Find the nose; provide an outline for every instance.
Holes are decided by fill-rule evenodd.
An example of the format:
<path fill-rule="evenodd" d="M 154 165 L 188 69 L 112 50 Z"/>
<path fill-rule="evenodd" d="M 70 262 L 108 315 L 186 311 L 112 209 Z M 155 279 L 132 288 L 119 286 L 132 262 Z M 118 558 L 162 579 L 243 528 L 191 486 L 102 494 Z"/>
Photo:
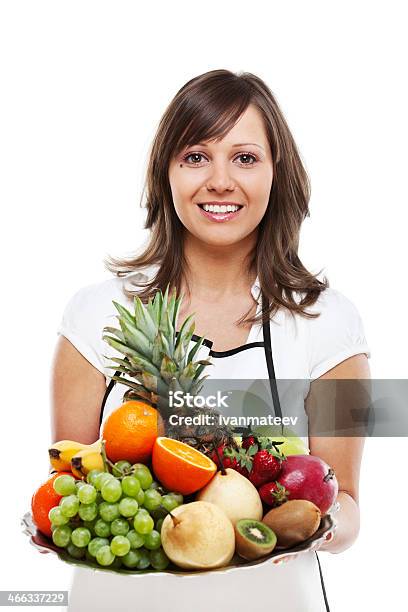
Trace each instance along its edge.
<path fill-rule="evenodd" d="M 207 181 L 207 190 L 214 190 L 218 192 L 222 192 L 226 190 L 234 190 L 234 182 L 230 174 L 229 162 L 220 160 L 221 161 L 214 161 L 211 167 L 210 171 L 210 175 Z"/>

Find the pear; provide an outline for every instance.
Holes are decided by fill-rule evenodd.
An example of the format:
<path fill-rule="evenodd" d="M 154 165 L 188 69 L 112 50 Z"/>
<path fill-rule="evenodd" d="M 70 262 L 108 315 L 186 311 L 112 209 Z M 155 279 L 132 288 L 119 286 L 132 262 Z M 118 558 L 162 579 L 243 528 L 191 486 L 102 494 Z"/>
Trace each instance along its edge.
<path fill-rule="evenodd" d="M 208 484 L 199 491 L 195 498 L 198 501 L 203 501 L 212 503 L 219 507 L 226 515 L 234 526 L 240 519 L 252 519 L 260 521 L 263 515 L 263 508 L 260 496 L 255 486 L 245 477 L 235 470 L 227 467 L 224 471 L 218 471 Z"/>
<path fill-rule="evenodd" d="M 235 549 L 235 534 L 233 526 L 227 517 L 218 507 L 210 503 L 197 501 L 181 505 L 172 510 L 164 519 L 161 529 L 161 540 L 164 551 L 171 561 L 181 568 L 190 569 L 211 569 L 226 566 L 233 557 Z"/>

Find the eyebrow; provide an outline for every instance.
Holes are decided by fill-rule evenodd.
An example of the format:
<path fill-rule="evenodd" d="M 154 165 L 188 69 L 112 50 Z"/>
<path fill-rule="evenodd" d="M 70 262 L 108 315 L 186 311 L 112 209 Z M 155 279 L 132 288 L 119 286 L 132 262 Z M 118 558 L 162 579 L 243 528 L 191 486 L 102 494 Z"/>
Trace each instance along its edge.
<path fill-rule="evenodd" d="M 237 143 L 230 146 L 234 147 L 238 147 L 252 145 L 260 148 L 260 149 L 264 150 L 264 148 L 260 145 L 256 143 Z M 197 146 L 202 146 L 207 147 L 208 145 L 204 143 L 201 142 L 196 145 Z"/>

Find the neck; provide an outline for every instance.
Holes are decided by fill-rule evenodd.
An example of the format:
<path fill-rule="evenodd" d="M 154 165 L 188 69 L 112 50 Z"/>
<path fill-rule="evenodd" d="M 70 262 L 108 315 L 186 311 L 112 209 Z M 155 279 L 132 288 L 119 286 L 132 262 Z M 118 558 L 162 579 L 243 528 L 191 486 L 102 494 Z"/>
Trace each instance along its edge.
<path fill-rule="evenodd" d="M 256 270 L 250 268 L 250 262 L 257 238 L 256 232 L 247 237 L 238 244 L 224 245 L 209 245 L 200 241 L 190 234 L 186 236 L 184 244 L 184 257 L 187 265 L 183 282 L 183 293 L 188 289 L 199 299 L 214 301 L 228 300 L 245 292 L 252 286 L 256 278 Z"/>

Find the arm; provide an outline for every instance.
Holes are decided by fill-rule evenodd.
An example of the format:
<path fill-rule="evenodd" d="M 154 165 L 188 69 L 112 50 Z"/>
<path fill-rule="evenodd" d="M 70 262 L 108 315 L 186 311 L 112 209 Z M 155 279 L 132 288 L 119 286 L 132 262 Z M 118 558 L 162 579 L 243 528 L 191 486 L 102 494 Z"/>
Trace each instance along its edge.
<path fill-rule="evenodd" d="M 310 437 L 309 443 L 311 454 L 319 457 L 326 462 L 334 469 L 339 485 L 339 491 L 337 499 L 340 505 L 340 510 L 336 515 L 337 529 L 332 540 L 325 543 L 320 549 L 334 553 L 342 552 L 351 546 L 358 536 L 360 522 L 359 501 L 359 479 L 360 467 L 364 443 L 364 438 L 356 437 Z M 333 368 L 318 379 L 370 379 L 370 372 L 367 358 L 365 354 L 358 354 L 344 361 Z M 310 415 L 313 410 L 313 381 L 306 402 L 306 412 Z"/>
<path fill-rule="evenodd" d="M 82 355 L 64 336 L 59 336 L 57 343 L 51 369 L 51 383 L 50 388 L 51 410 L 52 443 L 58 440 L 68 439 L 87 444 L 95 442 L 99 437 L 99 420 L 100 408 L 106 388 L 105 376 L 85 359 Z"/>

